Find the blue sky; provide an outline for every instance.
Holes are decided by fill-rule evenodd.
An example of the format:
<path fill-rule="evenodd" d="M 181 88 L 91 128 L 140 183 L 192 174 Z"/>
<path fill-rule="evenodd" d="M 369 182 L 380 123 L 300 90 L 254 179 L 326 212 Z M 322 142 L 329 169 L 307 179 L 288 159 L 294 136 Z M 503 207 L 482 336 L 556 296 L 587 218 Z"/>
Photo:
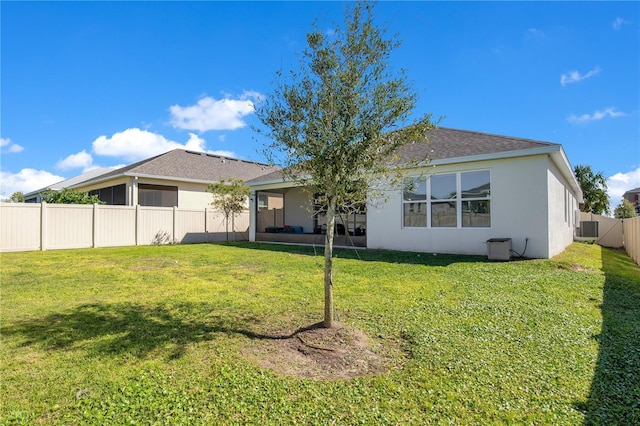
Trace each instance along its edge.
<path fill-rule="evenodd" d="M 179 147 L 262 161 L 261 144 L 249 126 L 258 124 L 251 106 L 261 94 L 270 94 L 276 70 L 297 69 L 299 55 L 315 19 L 328 34 L 343 20 L 344 2 L 0 2 L 1 25 L 1 198 L 18 191 L 29 192 L 96 167 L 122 166 Z M 625 190 L 640 187 L 640 2 L 380 2 L 375 9 L 376 23 L 399 37 L 403 44 L 392 53 L 391 64 L 395 70 L 404 68 L 420 97 L 415 114 L 433 113 L 434 117 L 444 116 L 441 126 L 534 139 L 562 144 L 572 165 L 587 164 L 607 177 L 613 208 Z"/>

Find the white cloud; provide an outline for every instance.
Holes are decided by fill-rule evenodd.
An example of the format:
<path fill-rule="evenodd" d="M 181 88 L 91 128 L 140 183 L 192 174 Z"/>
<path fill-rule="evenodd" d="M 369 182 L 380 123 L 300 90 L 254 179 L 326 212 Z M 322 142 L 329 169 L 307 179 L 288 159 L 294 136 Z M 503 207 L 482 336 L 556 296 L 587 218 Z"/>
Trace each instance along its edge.
<path fill-rule="evenodd" d="M 2 153 L 17 153 L 22 152 L 24 148 L 18 144 L 12 143 L 10 139 L 8 138 L 0 138 L 0 146 L 2 149 Z"/>
<path fill-rule="evenodd" d="M 615 30 L 619 30 L 623 24 L 630 24 L 630 22 L 622 18 L 618 17 L 612 23 L 612 28 Z"/>
<path fill-rule="evenodd" d="M 578 82 L 594 76 L 600 73 L 601 69 L 597 66 L 592 70 L 588 71 L 586 74 L 582 75 L 577 71 L 572 71 L 566 74 L 562 74 L 561 77 L 560 82 L 562 86 L 569 84 Z"/>
<path fill-rule="evenodd" d="M 619 172 L 606 179 L 607 186 L 607 190 L 610 200 L 610 204 L 614 209 L 621 201 L 623 195 L 626 191 L 640 187 L 640 166 L 634 170 L 629 171 L 625 173 Z"/>
<path fill-rule="evenodd" d="M 210 154 L 222 156 L 227 157 L 238 158 L 237 154 L 232 151 L 222 150 L 215 150 L 213 151 L 206 151 Z"/>
<path fill-rule="evenodd" d="M 48 186 L 66 179 L 64 177 L 55 175 L 47 171 L 26 168 L 17 173 L 12 173 L 0 171 L 0 199 L 8 199 L 12 194 L 19 191 L 25 194 Z"/>
<path fill-rule="evenodd" d="M 571 114 L 566 120 L 572 123 L 584 123 L 592 121 L 597 121 L 607 117 L 615 118 L 627 115 L 625 112 L 618 111 L 614 108 L 610 107 L 603 110 L 596 111 L 592 114 L 583 114 L 578 116 Z"/>
<path fill-rule="evenodd" d="M 535 28 L 529 28 L 525 33 L 525 38 L 528 39 L 541 39 L 545 38 L 545 33 L 542 31 Z"/>
<path fill-rule="evenodd" d="M 116 157 L 122 158 L 127 161 L 132 162 L 138 161 L 175 149 L 186 149 L 194 151 L 214 153 L 216 152 L 206 150 L 206 141 L 195 134 L 190 133 L 187 142 L 183 144 L 173 141 L 167 139 L 162 135 L 136 128 L 131 128 L 123 131 L 115 133 L 111 137 L 103 136 L 98 137 L 93 143 L 93 152 L 98 155 Z M 235 153 L 228 151 L 224 151 L 232 157 L 238 157 Z"/>
<path fill-rule="evenodd" d="M 93 164 L 93 160 L 92 155 L 83 150 L 81 152 L 67 156 L 67 157 L 57 163 L 55 167 L 61 170 L 67 170 L 81 168 L 84 172 L 96 167 Z"/>
<path fill-rule="evenodd" d="M 254 101 L 260 98 L 260 93 L 249 91 L 245 91 L 236 100 L 227 95 L 224 99 L 217 100 L 211 97 L 205 97 L 199 100 L 196 105 L 183 107 L 178 105 L 174 105 L 169 108 L 172 117 L 170 122 L 174 127 L 187 130 L 196 130 L 202 133 L 209 130 L 233 130 L 247 126 L 242 118 L 254 112 Z"/>

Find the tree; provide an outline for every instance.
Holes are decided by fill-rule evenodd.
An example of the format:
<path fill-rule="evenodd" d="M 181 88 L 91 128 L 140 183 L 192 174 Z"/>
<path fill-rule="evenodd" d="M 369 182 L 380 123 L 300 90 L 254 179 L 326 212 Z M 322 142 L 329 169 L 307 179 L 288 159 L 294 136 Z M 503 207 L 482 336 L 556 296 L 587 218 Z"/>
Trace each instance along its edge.
<path fill-rule="evenodd" d="M 317 197 L 313 200 L 326 212 L 327 229 L 324 248 L 324 328 L 333 327 L 333 240 L 337 214 L 354 206 L 363 205 L 373 198 L 374 183 L 384 179 L 398 179 L 399 173 L 392 173 L 391 163 L 400 147 L 411 141 L 424 140 L 426 131 L 433 126 L 430 113 L 409 123 L 409 117 L 416 104 L 417 96 L 408 82 L 403 70 L 396 76 L 392 74 L 388 63 L 390 52 L 400 44 L 396 37 L 384 39 L 385 31 L 374 26 L 372 4 L 358 2 L 345 16 L 344 28 L 337 28 L 334 35 L 327 35 L 315 25 L 307 37 L 307 47 L 303 52 L 299 70 L 287 74 L 277 73 L 276 89 L 256 106 L 256 115 L 264 126 L 255 130 L 269 138 L 264 151 L 270 162 L 283 167 L 285 177 L 298 181 Z"/>
<path fill-rule="evenodd" d="M 581 211 L 593 213 L 598 215 L 610 213 L 606 180 L 601 172 L 594 173 L 589 165 L 576 165 L 574 169 L 574 174 L 582 190 L 584 202 L 580 206 Z"/>
<path fill-rule="evenodd" d="M 55 191 L 50 189 L 46 190 L 40 194 L 42 201 L 45 202 L 55 204 L 104 204 L 97 195 L 88 196 L 88 193 L 66 188 L 61 189 L 63 190 Z"/>
<path fill-rule="evenodd" d="M 9 202 L 16 203 L 22 203 L 25 201 L 24 194 L 20 191 L 16 191 L 18 192 L 14 192 L 9 199 Z"/>
<path fill-rule="evenodd" d="M 241 179 L 230 179 L 228 182 L 224 180 L 213 184 L 209 184 L 207 190 L 213 193 L 213 200 L 211 204 L 213 207 L 223 212 L 226 223 L 226 241 L 229 242 L 229 219 L 244 210 L 247 204 L 247 200 L 250 193 L 250 190 Z M 235 239 L 235 228 L 234 231 L 234 241 Z"/>
<path fill-rule="evenodd" d="M 635 206 L 631 202 L 624 198 L 621 203 L 615 208 L 614 213 L 615 218 L 623 219 L 636 217 Z"/>

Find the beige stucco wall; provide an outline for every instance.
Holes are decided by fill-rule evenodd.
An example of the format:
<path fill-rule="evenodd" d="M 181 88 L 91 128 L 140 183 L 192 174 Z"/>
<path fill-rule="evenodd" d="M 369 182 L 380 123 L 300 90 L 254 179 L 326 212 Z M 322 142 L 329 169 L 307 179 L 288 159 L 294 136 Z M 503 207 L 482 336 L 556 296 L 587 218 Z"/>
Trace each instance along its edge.
<path fill-rule="evenodd" d="M 313 226 L 312 207 L 309 192 L 303 188 L 296 187 L 288 189 L 284 195 L 284 224 L 290 226 L 302 226 L 305 233 L 309 233 L 313 232 Z"/>
<path fill-rule="evenodd" d="M 141 177 L 134 181 L 133 177 L 120 177 L 115 179 L 91 185 L 82 186 L 75 188 L 81 191 L 86 192 L 97 189 L 118 185 L 125 183 L 127 186 L 127 205 L 134 206 L 137 204 L 137 194 L 135 194 L 138 184 L 146 184 L 170 186 L 178 186 L 178 207 L 186 209 L 198 209 L 211 208 L 212 194 L 206 191 L 208 184 L 202 183 L 179 182 L 168 180 Z"/>

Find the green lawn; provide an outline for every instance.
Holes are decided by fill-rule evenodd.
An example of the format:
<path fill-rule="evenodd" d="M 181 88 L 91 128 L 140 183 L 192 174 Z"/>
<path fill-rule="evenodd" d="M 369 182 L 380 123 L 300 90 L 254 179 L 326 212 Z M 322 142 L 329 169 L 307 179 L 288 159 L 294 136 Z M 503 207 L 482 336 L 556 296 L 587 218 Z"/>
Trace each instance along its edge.
<path fill-rule="evenodd" d="M 240 243 L 229 245 L 174 245 L 1 254 L 0 424 L 323 424 L 640 424 L 640 271 L 623 252 L 577 243 L 555 259 L 495 263 L 479 257 L 372 251 L 337 251 L 335 266 L 335 297 L 338 320 L 362 331 L 376 342 L 374 349 L 382 353 L 399 344 L 403 351 L 386 373 L 347 380 L 319 380 L 282 376 L 257 365 L 243 354 L 256 343 L 255 335 L 273 330 L 292 330 L 322 320 L 322 257 L 310 248 Z"/>

